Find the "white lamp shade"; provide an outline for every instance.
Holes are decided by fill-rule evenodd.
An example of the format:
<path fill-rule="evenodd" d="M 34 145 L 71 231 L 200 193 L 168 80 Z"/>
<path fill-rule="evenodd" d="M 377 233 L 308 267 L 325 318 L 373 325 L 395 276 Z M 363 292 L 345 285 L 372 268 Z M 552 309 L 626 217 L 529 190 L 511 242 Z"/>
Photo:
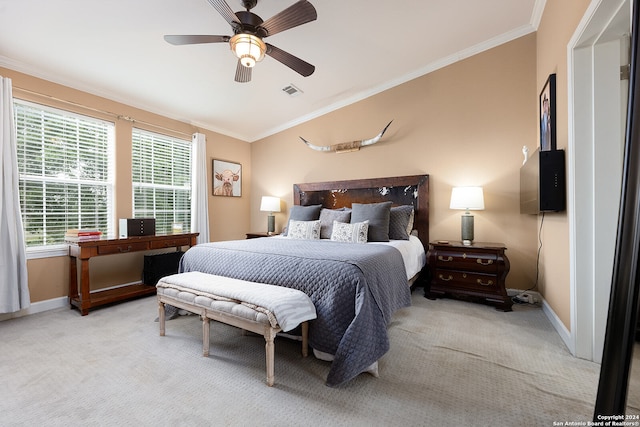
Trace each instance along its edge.
<path fill-rule="evenodd" d="M 484 210 L 484 205 L 483 191 L 482 187 L 454 187 L 451 194 L 450 209 L 477 210 Z"/>
<path fill-rule="evenodd" d="M 263 196 L 261 200 L 260 211 L 275 212 L 280 212 L 280 206 L 281 202 L 280 198 L 276 197 L 267 196 Z"/>

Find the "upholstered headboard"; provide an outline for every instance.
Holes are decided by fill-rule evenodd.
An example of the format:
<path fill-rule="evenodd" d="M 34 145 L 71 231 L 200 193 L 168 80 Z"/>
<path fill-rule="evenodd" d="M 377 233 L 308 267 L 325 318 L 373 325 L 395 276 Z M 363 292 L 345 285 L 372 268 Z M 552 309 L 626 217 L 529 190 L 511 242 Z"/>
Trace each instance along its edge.
<path fill-rule="evenodd" d="M 392 201 L 394 206 L 405 205 L 413 205 L 415 213 L 414 220 L 414 229 L 418 232 L 418 236 L 426 250 L 428 250 L 429 236 L 429 175 L 412 175 L 395 177 L 322 182 L 314 183 L 294 184 L 293 188 L 294 198 L 294 204 L 303 206 L 320 204 L 324 207 L 330 209 L 336 209 L 344 207 L 351 207 L 351 203 L 374 203 Z"/>

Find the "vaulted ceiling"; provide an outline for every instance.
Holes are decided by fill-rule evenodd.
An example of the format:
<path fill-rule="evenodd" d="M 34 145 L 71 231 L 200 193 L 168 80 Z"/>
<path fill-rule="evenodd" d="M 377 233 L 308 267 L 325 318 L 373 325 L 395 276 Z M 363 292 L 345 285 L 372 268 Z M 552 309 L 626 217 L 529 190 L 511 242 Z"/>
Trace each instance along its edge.
<path fill-rule="evenodd" d="M 316 69 L 311 76 L 305 78 L 268 56 L 254 67 L 251 83 L 234 82 L 237 60 L 226 43 L 173 46 L 163 39 L 164 34 L 198 34 L 233 35 L 230 26 L 207 0 L 0 0 L 0 66 L 6 67 L 251 142 L 362 99 L 477 53 L 535 31 L 545 0 L 407 0 L 403 1 L 339 0 L 310 0 L 317 11 L 317 20 L 268 37 L 265 41 L 314 65 Z M 293 4 L 297 0 L 260 0 L 252 11 L 265 20 Z M 240 0 L 226 0 L 233 11 L 244 10 Z M 292 84 L 302 92 L 291 97 L 282 89 Z"/>

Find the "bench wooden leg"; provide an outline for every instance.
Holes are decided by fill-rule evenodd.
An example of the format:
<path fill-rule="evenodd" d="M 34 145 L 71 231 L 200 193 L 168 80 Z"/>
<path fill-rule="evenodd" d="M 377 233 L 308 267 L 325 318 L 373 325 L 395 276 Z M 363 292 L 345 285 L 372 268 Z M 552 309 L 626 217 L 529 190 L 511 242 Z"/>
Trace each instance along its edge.
<path fill-rule="evenodd" d="M 308 354 L 308 331 L 309 326 L 307 321 L 306 321 L 301 324 L 302 340 L 302 356 L 307 358 Z"/>
<path fill-rule="evenodd" d="M 266 341 L 265 347 L 266 353 L 266 361 L 267 383 L 268 386 L 273 386 L 274 382 L 275 371 L 274 366 L 274 339 L 276 334 L 273 328 L 268 328 L 264 337 Z"/>
<path fill-rule="evenodd" d="M 160 336 L 165 336 L 165 304 L 159 300 L 159 322 Z"/>
<path fill-rule="evenodd" d="M 209 356 L 210 342 L 210 319 L 206 316 L 202 316 L 203 326 L 203 354 L 204 358 Z"/>

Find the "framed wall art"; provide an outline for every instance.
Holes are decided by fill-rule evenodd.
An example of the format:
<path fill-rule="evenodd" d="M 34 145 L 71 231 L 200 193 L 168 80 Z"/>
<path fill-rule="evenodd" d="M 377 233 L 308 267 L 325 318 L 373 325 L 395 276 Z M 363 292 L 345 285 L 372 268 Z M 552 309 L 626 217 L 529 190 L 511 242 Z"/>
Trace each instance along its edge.
<path fill-rule="evenodd" d="M 539 101 L 540 140 L 539 147 L 540 151 L 548 151 L 556 149 L 556 100 L 555 96 L 556 90 L 556 74 L 551 74 L 547 80 L 540 94 Z"/>
<path fill-rule="evenodd" d="M 238 163 L 223 160 L 213 159 L 213 195 L 216 196 L 237 197 L 241 197 L 242 189 L 242 166 Z"/>

